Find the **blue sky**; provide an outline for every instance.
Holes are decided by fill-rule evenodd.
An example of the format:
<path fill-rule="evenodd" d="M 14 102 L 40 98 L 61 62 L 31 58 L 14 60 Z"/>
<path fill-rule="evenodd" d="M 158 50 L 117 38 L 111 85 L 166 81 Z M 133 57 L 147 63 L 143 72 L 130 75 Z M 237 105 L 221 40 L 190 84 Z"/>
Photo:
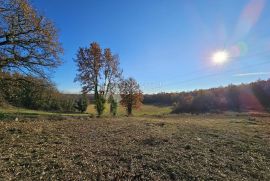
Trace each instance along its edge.
<path fill-rule="evenodd" d="M 244 83 L 262 79 L 270 78 L 270 4 L 265 0 L 146 0 L 40 0 L 32 0 L 34 6 L 54 22 L 59 31 L 60 40 L 66 53 L 62 56 L 64 64 L 55 70 L 53 80 L 61 91 L 74 93 L 80 91 L 80 84 L 73 81 L 76 74 L 76 66 L 73 60 L 79 47 L 84 47 L 95 41 L 99 42 L 102 48 L 111 48 L 113 52 L 119 54 L 121 66 L 123 68 L 125 77 L 133 76 L 140 84 L 145 93 L 180 91 L 214 87 L 223 85 Z M 229 59 L 226 63 L 218 65 L 214 64 L 211 57 L 217 50 L 226 50 L 229 54 Z"/>

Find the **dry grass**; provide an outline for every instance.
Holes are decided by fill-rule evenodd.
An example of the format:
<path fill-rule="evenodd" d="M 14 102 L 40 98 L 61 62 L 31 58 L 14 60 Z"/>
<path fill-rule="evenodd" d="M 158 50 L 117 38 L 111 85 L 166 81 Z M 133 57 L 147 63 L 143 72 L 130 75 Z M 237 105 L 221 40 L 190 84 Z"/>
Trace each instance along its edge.
<path fill-rule="evenodd" d="M 84 117 L 79 120 L 45 121 L 0 121 L 0 180 L 121 180 L 270 180 L 270 119 L 266 117 L 249 118 L 244 116 L 210 116 L 192 116 L 149 118 L 138 117 L 128 118 L 116 118 L 88 119 Z"/>
<path fill-rule="evenodd" d="M 96 115 L 96 111 L 94 105 L 90 104 L 87 109 L 86 113 L 82 114 L 78 112 L 79 113 L 67 113 L 49 112 L 37 110 L 33 110 L 21 108 L 13 107 L 1 107 L 0 105 L 0 115 L 1 113 L 18 116 L 20 115 L 45 116 L 83 116 Z M 138 109 L 134 109 L 133 112 L 134 116 L 154 115 L 165 115 L 170 113 L 171 111 L 171 107 L 167 106 L 168 107 L 163 107 L 151 105 L 143 105 Z M 117 116 L 125 116 L 126 112 L 125 108 L 120 105 L 117 112 Z M 106 104 L 105 110 L 103 116 L 107 117 L 110 116 L 109 109 L 109 104 Z"/>
<path fill-rule="evenodd" d="M 153 115 L 164 115 L 168 114 L 172 111 L 171 107 L 168 106 L 166 107 L 151 105 L 143 105 L 138 109 L 134 109 L 133 111 L 133 115 L 136 116 Z M 126 115 L 126 111 L 124 107 L 120 105 L 119 105 L 117 113 L 118 116 L 122 116 Z M 87 109 L 87 113 L 95 115 L 96 113 L 95 106 L 92 104 L 90 104 Z M 109 104 L 107 104 L 105 108 L 104 115 L 107 116 L 110 114 L 109 111 Z"/>

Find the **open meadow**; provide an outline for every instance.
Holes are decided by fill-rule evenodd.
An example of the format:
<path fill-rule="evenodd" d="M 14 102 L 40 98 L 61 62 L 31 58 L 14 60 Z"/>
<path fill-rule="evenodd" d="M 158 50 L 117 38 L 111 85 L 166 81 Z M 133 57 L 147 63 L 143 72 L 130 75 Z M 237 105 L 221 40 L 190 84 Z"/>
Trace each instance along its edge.
<path fill-rule="evenodd" d="M 172 110 L 170 106 L 163 106 L 147 105 L 143 105 L 138 109 L 134 109 L 133 111 L 133 115 L 136 116 L 157 115 L 165 115 L 170 114 Z M 120 104 L 117 110 L 117 116 L 125 116 L 126 114 L 126 109 L 122 106 Z M 87 109 L 86 113 L 91 114 L 96 114 L 96 110 L 95 109 L 94 104 L 90 104 Z M 106 116 L 110 116 L 110 111 L 109 104 L 106 104 L 104 114 L 102 115 Z"/>
<path fill-rule="evenodd" d="M 27 118 L 21 118 L 17 121 L 10 121 L 6 120 L 0 122 L 0 180 L 270 180 L 270 117 L 256 117 L 236 115 L 191 115 L 157 116 L 126 117 L 110 118 L 91 118 L 87 116 L 72 117 L 68 116 L 49 116 L 45 119 L 37 117 Z"/>
<path fill-rule="evenodd" d="M 65 116 L 95 116 L 96 112 L 94 104 L 89 104 L 85 113 L 71 113 L 51 112 L 41 111 L 37 110 L 33 110 L 22 108 L 13 107 L 11 106 L 3 108 L 4 107 L 0 107 L 0 113 L 10 116 L 14 118 L 18 117 L 22 115 L 35 116 L 56 116 L 60 115 Z M 171 110 L 171 107 L 167 106 L 144 105 L 143 105 L 138 109 L 133 110 L 133 115 L 136 116 L 157 115 L 155 116 L 161 115 L 165 115 L 170 114 Z M 120 105 L 117 110 L 117 116 L 124 116 L 126 115 L 126 111 L 124 107 Z M 103 116 L 106 117 L 110 117 L 110 109 L 109 104 L 106 104 Z"/>

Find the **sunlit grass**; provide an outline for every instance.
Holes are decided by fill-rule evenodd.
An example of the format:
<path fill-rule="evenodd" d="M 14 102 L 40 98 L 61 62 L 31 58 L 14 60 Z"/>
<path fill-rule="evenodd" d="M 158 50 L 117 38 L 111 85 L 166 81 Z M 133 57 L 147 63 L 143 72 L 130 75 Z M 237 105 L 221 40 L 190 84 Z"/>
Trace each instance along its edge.
<path fill-rule="evenodd" d="M 135 109 L 133 110 L 133 114 L 134 116 L 151 115 L 158 115 L 169 114 L 171 111 L 171 107 L 163 107 L 151 105 L 142 105 L 139 109 Z M 118 116 L 122 116 L 126 115 L 126 111 L 124 107 L 120 105 L 121 106 L 118 106 L 117 114 Z M 92 114 L 96 114 L 95 106 L 92 104 L 91 103 L 88 107 L 86 112 Z M 111 115 L 110 114 L 110 105 L 108 104 L 107 103 L 105 108 L 104 115 L 105 116 Z"/>
<path fill-rule="evenodd" d="M 80 115 L 84 115 L 86 116 L 90 114 L 96 115 L 96 113 L 95 106 L 92 104 L 90 104 L 87 109 L 86 113 L 83 114 L 79 113 L 67 113 L 49 112 L 37 110 L 33 110 L 22 108 L 11 107 L 5 108 L 0 108 L 0 112 L 4 113 L 13 114 L 17 114 L 36 115 L 60 115 L 67 116 Z M 162 107 L 151 105 L 142 105 L 139 109 L 135 109 L 133 110 L 133 114 L 134 116 L 153 115 L 160 115 L 169 114 L 171 111 L 171 107 Z M 124 116 L 126 115 L 126 111 L 124 107 L 123 106 L 119 106 L 117 112 L 117 116 Z M 110 105 L 108 104 L 106 104 L 105 113 L 104 111 L 104 116 L 110 116 Z"/>
<path fill-rule="evenodd" d="M 0 108 L 0 112 L 3 113 L 13 114 L 17 114 L 34 115 L 46 115 L 44 116 L 49 115 L 47 116 L 52 115 L 61 115 L 65 116 L 80 115 L 88 115 L 88 114 L 72 113 L 63 113 L 53 112 L 49 112 L 37 110 L 26 109 L 24 108 L 8 107 L 10 108 Z"/>

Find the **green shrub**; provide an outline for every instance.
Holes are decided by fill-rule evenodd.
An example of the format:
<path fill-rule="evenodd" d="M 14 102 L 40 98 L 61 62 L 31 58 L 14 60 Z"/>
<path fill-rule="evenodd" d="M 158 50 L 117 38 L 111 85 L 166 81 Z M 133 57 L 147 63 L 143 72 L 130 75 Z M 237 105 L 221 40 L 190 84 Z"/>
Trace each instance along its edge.
<path fill-rule="evenodd" d="M 95 107 L 97 111 L 98 115 L 99 116 L 100 116 L 104 113 L 106 100 L 105 99 L 102 95 L 98 95 L 96 96 L 95 97 Z"/>
<path fill-rule="evenodd" d="M 83 94 L 76 103 L 76 106 L 75 106 L 77 110 L 78 110 L 82 113 L 86 111 L 88 106 L 88 102 L 87 98 L 85 94 Z"/>
<path fill-rule="evenodd" d="M 117 109 L 118 105 L 117 101 L 112 97 L 114 96 L 110 96 L 109 100 L 110 106 L 110 114 L 114 116 L 117 114 Z"/>

